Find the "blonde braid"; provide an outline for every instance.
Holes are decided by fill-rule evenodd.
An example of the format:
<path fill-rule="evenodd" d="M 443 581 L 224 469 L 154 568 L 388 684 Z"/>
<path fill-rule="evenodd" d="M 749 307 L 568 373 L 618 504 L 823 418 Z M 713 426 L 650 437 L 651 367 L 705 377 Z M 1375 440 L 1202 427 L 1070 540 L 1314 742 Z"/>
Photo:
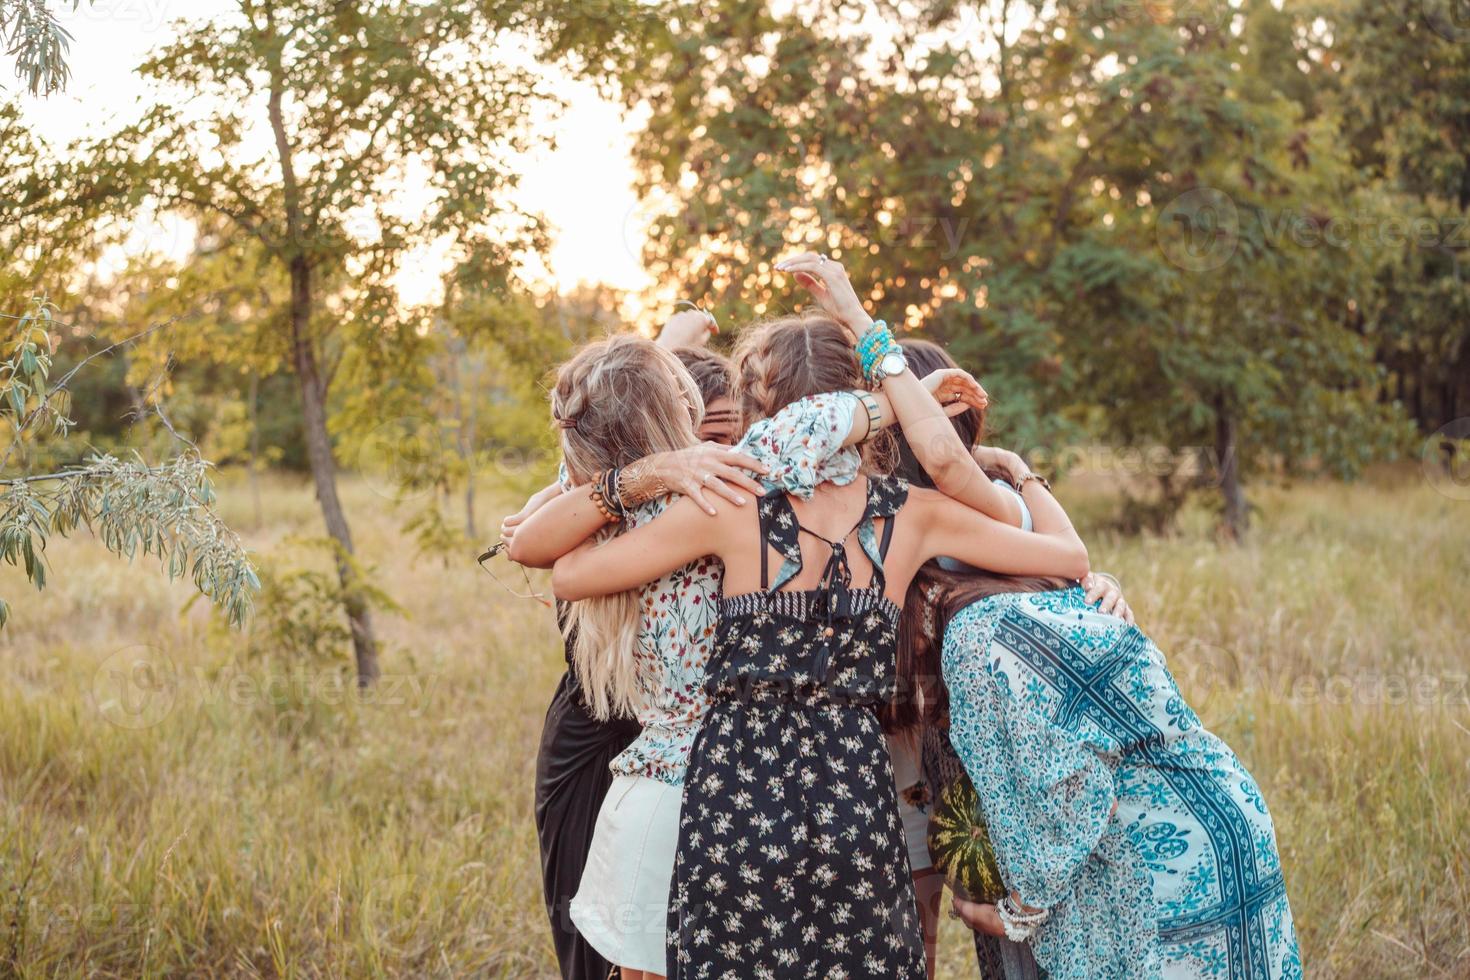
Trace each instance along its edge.
<path fill-rule="evenodd" d="M 695 433 L 702 406 L 694 381 L 677 358 L 640 336 L 620 335 L 587 344 L 559 369 L 550 399 L 552 416 L 558 427 L 569 479 L 581 485 L 603 470 L 628 464 L 656 452 L 686 448 L 698 442 Z M 572 663 L 584 690 L 586 705 L 594 717 L 605 720 L 615 714 L 634 715 L 658 685 L 649 658 L 641 657 L 642 613 L 639 590 L 630 591 L 570 603 L 563 630 L 572 642 Z M 604 542 L 627 526 L 623 524 L 602 528 L 596 539 Z"/>
<path fill-rule="evenodd" d="M 772 333 L 772 325 L 762 325 L 743 333 L 734 355 L 736 366 L 743 426 L 747 428 L 755 422 L 775 414 L 771 405 L 777 370 L 767 345 Z"/>

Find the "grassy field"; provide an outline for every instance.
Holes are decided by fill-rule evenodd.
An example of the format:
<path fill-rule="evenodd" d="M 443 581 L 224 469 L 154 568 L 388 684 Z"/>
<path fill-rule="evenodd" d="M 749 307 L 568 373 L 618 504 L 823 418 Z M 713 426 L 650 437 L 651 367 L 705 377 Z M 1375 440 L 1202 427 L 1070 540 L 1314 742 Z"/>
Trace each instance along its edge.
<path fill-rule="evenodd" d="M 418 557 L 399 529 L 404 514 L 360 480 L 345 487 L 361 552 L 405 614 L 379 616 L 385 677 L 370 698 L 355 698 L 343 662 L 273 657 L 255 635 L 225 634 L 184 584 L 169 585 L 154 567 L 122 565 L 89 541 L 60 542 L 51 550 L 53 585 L 37 597 L 11 568 L 0 571 L 0 590 L 16 609 L 0 643 L 0 976 L 549 977 L 555 975 L 542 909 L 530 803 L 534 754 L 543 711 L 562 664 L 549 611 L 509 596 L 473 565 L 471 545 L 451 560 Z M 1309 976 L 1360 979 L 1470 977 L 1470 613 L 1470 503 L 1442 497 L 1410 471 L 1347 487 L 1318 483 L 1256 494 L 1263 511 L 1249 546 L 1218 549 L 1202 514 L 1171 538 L 1125 539 L 1089 534 L 1095 566 L 1119 574 L 1144 626 L 1161 643 L 1203 719 L 1234 746 L 1261 782 L 1275 817 Z M 242 486 L 223 487 L 223 510 L 256 549 L 278 561 L 320 528 L 307 487 L 279 477 L 268 482 L 260 522 Z M 1085 531 L 1107 511 L 1106 494 L 1076 482 L 1062 491 Z M 946 920 L 941 975 L 974 976 L 964 936 Z M 481 521 L 491 524 L 510 496 L 484 488 Z"/>

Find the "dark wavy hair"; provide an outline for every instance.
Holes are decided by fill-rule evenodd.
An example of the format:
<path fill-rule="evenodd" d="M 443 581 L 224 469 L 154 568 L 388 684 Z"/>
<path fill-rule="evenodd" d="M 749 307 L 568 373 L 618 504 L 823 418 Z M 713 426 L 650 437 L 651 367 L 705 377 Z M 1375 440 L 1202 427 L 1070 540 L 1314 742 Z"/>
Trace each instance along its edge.
<path fill-rule="evenodd" d="M 730 397 L 732 393 L 733 364 L 727 357 L 707 348 L 693 347 L 683 347 L 672 350 L 673 354 L 683 363 L 693 377 L 706 407 L 720 398 Z"/>
<path fill-rule="evenodd" d="M 1049 591 L 1066 587 L 1068 582 L 1056 578 L 1006 576 L 980 570 L 946 571 L 933 561 L 920 568 L 909 586 L 900 623 L 896 670 L 897 687 L 895 696 L 878 709 L 883 729 L 890 734 L 908 730 L 920 722 L 943 724 L 948 720 L 949 694 L 942 680 L 941 646 L 948 624 L 961 609 L 981 599 L 1003 593 Z M 937 370 L 960 367 L 942 346 L 925 340 L 907 339 L 900 341 L 913 372 L 920 377 Z M 934 488 L 934 482 L 918 461 L 905 437 L 898 433 L 896 474 L 915 486 Z M 986 414 L 973 408 L 951 420 L 966 447 L 978 445 L 986 432 Z M 1003 475 L 987 472 L 993 478 Z"/>

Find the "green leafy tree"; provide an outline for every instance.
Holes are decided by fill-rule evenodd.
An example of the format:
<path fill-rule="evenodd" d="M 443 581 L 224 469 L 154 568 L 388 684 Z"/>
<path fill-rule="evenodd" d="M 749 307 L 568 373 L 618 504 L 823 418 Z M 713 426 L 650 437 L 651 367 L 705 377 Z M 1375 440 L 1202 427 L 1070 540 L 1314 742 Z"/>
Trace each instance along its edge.
<path fill-rule="evenodd" d="M 1278 467 L 1323 464 L 1345 472 L 1394 444 L 1392 408 L 1379 405 L 1376 375 L 1354 322 L 1365 301 L 1359 257 L 1291 240 L 1334 216 L 1351 177 L 1329 163 L 1339 149 L 1330 127 L 1313 126 L 1280 86 L 1302 79 L 1262 70 L 1247 43 L 1253 16 L 1266 17 L 1272 6 L 937 1 L 898 8 L 881 2 L 779 5 L 730 2 L 681 5 L 661 43 L 630 78 L 627 99 L 654 106 L 636 149 L 646 197 L 670 196 L 670 218 L 654 225 L 647 258 L 666 280 L 755 316 L 794 302 L 768 265 L 782 250 L 815 246 L 843 259 L 888 319 L 944 340 L 993 386 L 1004 437 L 1023 446 L 1052 445 L 1086 431 L 1129 446 L 1158 443 L 1209 460 L 1227 531 L 1239 536 L 1247 525 L 1244 475 Z"/>
<path fill-rule="evenodd" d="M 1321 99 L 1339 120 L 1353 162 L 1375 187 L 1376 206 L 1365 224 L 1382 260 L 1373 273 L 1380 287 L 1380 302 L 1365 311 L 1362 328 L 1391 374 L 1392 390 L 1425 432 L 1470 413 L 1470 286 L 1466 279 L 1470 254 L 1470 163 L 1464 150 L 1470 141 L 1470 28 L 1463 5 L 1446 0 L 1383 3 L 1337 0 L 1307 5 L 1297 12 L 1301 22 L 1317 22 L 1311 53 L 1326 69 Z"/>
<path fill-rule="evenodd" d="M 683 5 L 626 85 L 628 105 L 650 104 L 653 109 L 635 147 L 642 193 L 663 216 L 652 226 L 645 258 L 657 281 L 716 304 L 726 322 L 740 323 L 788 309 L 801 302 L 791 283 L 770 268 L 783 252 L 814 247 L 842 259 L 877 311 L 897 328 L 915 330 L 949 343 L 955 354 L 981 369 L 996 398 L 995 416 L 1007 438 L 1033 446 L 1076 430 L 1055 394 L 1066 390 L 1055 301 L 1036 269 L 1045 264 L 1046 182 L 1058 179 L 1032 145 L 1039 120 L 1008 79 L 1017 69 L 1008 54 L 985 45 L 987 29 L 1011 38 L 1002 21 L 1018 4 L 986 12 L 949 4 L 919 4 L 901 18 L 885 3 L 779 5 L 730 1 Z"/>
<path fill-rule="evenodd" d="M 170 453 L 161 464 L 146 464 L 140 456 L 80 451 L 73 438 L 76 382 L 108 357 L 167 327 L 163 323 L 100 345 L 75 325 L 59 320 L 57 304 L 34 296 L 42 282 L 71 283 L 90 251 L 79 242 L 69 221 L 46 215 L 37 205 L 45 199 L 58 163 L 20 122 L 15 106 L 0 105 L 0 249 L 9 259 L 0 270 L 0 418 L 6 436 L 0 444 L 0 559 L 20 567 L 39 590 L 47 583 L 46 546 L 51 539 L 85 528 L 121 557 L 155 554 L 171 577 L 186 575 L 238 625 L 248 615 L 257 583 L 253 566 L 237 537 L 216 515 L 208 465 L 192 448 Z M 10 605 L 0 597 L 0 626 L 10 617 Z M 56 357 L 70 354 L 69 367 L 62 369 Z M 161 404 L 152 409 L 167 424 Z"/>
<path fill-rule="evenodd" d="M 1027 57 L 1058 76 L 1036 95 L 1066 137 L 1053 144 L 1068 180 L 1053 207 L 1070 220 L 1046 272 L 1062 306 L 1080 390 L 1097 403 L 1104 432 L 1120 443 L 1192 447 L 1205 462 L 1194 482 L 1218 488 L 1223 528 L 1233 538 L 1245 534 L 1249 513 L 1243 485 L 1250 472 L 1320 468 L 1348 476 L 1369 459 L 1395 451 L 1402 433 L 1393 406 L 1383 404 L 1370 349 L 1357 330 L 1359 311 L 1373 299 L 1371 246 L 1349 233 L 1355 201 L 1353 180 L 1330 120 L 1311 120 L 1284 90 L 1279 69 L 1261 64 L 1273 49 L 1254 40 L 1273 31 L 1277 13 L 1270 3 L 1250 3 L 1225 10 L 1220 21 L 1116 17 L 1094 5 L 1066 9 L 1029 38 Z"/>
<path fill-rule="evenodd" d="M 331 399 L 341 378 L 380 370 L 432 347 L 419 339 L 432 325 L 432 310 L 406 309 L 398 302 L 396 278 L 432 244 L 448 245 L 465 274 L 486 291 L 504 284 L 515 254 L 543 246 L 540 222 L 506 203 L 516 177 L 509 159 L 530 144 L 525 121 L 544 98 L 533 72 L 494 54 L 529 40 L 550 57 L 587 45 L 607 48 L 616 32 L 602 30 L 624 7 L 614 3 L 587 10 L 533 2 L 487 4 L 470 0 L 345 4 L 331 0 L 240 0 L 233 16 L 189 25 L 139 68 L 158 94 L 139 122 L 84 148 L 69 189 L 71 201 L 127 215 L 144 203 L 223 223 L 250 241 L 276 273 L 264 281 L 281 316 L 272 318 L 300 393 L 304 442 L 327 532 L 340 546 L 339 568 L 360 681 L 368 684 L 380 671 L 369 609 L 356 580 L 351 530 L 338 493 Z M 404 187 L 422 181 L 429 189 L 420 207 L 404 206 Z M 181 88 L 193 97 L 182 105 L 176 97 Z"/>

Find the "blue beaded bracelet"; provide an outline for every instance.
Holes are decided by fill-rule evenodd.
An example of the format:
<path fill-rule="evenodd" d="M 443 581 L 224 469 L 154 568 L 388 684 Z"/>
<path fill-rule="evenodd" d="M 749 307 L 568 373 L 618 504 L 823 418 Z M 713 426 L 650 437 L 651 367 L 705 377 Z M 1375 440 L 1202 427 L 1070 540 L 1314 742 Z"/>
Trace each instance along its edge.
<path fill-rule="evenodd" d="M 862 360 L 865 371 L 868 365 L 869 359 L 874 357 L 877 350 L 886 350 L 892 341 L 891 335 L 885 321 L 877 320 L 872 325 L 859 340 L 856 346 L 856 351 Z"/>
<path fill-rule="evenodd" d="M 891 334 L 885 321 L 881 320 L 874 320 L 869 328 L 857 342 L 856 349 L 861 354 L 880 340 L 891 341 Z"/>
<path fill-rule="evenodd" d="M 863 377 L 871 383 L 875 381 L 879 362 L 890 353 L 901 352 L 901 347 L 896 343 L 885 321 L 877 320 L 859 341 L 856 349 L 860 357 L 860 364 Z"/>

